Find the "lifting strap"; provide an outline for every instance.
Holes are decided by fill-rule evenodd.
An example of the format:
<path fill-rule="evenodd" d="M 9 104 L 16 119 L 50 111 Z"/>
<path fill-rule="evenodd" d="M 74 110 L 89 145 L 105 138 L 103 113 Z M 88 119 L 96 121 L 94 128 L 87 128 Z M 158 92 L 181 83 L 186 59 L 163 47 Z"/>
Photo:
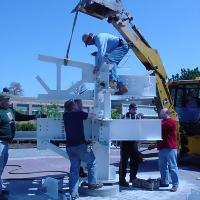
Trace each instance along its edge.
<path fill-rule="evenodd" d="M 79 9 L 79 8 L 81 1 L 80 2 L 77 8 L 76 7 L 76 11 L 74 19 L 72 28 L 71 33 L 71 34 L 68 46 L 66 56 L 65 64 L 66 66 L 68 61 L 70 49 L 73 35 L 76 23 L 78 15 Z"/>
<path fill-rule="evenodd" d="M 74 20 L 73 24 L 70 38 L 67 51 L 66 55 L 66 59 L 70 58 L 69 57 L 69 53 L 71 45 L 71 41 L 72 41 L 73 34 L 77 19 L 78 13 L 78 11 L 76 11 Z"/>

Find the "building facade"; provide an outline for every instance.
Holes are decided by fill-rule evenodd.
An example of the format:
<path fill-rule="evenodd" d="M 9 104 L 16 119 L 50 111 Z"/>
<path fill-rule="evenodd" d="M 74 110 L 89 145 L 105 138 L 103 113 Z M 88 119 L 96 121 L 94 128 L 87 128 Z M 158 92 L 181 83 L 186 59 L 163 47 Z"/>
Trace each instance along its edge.
<path fill-rule="evenodd" d="M 11 102 L 13 103 L 13 107 L 18 110 L 22 111 L 23 113 L 30 114 L 35 114 L 41 110 L 42 106 L 51 105 L 55 105 L 59 106 L 60 113 L 64 111 L 64 102 L 68 99 L 64 100 L 41 100 L 34 97 L 15 96 L 11 96 Z M 83 100 L 83 109 L 87 110 L 89 107 L 93 107 L 93 101 L 89 100 Z"/>

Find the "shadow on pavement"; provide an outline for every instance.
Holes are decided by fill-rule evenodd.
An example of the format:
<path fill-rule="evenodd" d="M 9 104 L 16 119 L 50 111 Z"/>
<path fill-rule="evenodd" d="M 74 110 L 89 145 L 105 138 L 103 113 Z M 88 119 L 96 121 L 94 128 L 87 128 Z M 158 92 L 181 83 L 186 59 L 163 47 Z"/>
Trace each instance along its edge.
<path fill-rule="evenodd" d="M 11 179 L 4 182 L 5 189 L 10 192 L 9 193 L 8 199 L 11 200 L 36 200 L 34 199 L 41 200 L 47 200 L 51 199 L 45 194 L 46 192 L 46 190 L 43 184 L 43 179 L 41 178 L 38 178 L 34 179 L 19 179 L 13 180 Z M 61 181 L 62 184 L 59 185 L 59 199 L 62 199 L 64 193 L 68 193 L 68 184 L 67 182 L 63 182 Z"/>
<path fill-rule="evenodd" d="M 156 158 L 154 159 L 143 159 L 143 162 L 139 164 L 139 168 L 138 172 L 151 172 L 158 171 L 158 159 Z M 119 168 L 119 162 L 115 162 L 115 163 L 110 164 L 114 166 L 118 168 Z M 129 166 L 128 169 L 129 171 Z"/>

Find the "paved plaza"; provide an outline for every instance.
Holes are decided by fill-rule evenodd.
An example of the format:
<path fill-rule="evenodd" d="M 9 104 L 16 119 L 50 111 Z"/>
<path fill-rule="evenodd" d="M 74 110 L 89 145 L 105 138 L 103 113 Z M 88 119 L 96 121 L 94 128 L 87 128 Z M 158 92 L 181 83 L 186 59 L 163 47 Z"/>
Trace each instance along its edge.
<path fill-rule="evenodd" d="M 60 200 L 65 200 L 69 198 L 68 189 L 68 183 L 69 161 L 68 161 L 52 152 L 47 150 L 39 151 L 34 148 L 29 148 L 25 149 L 10 149 L 9 152 L 10 155 L 8 163 L 3 174 L 4 183 L 9 192 L 9 200 L 48 200 L 53 200 L 54 198 L 46 194 L 46 190 L 44 186 L 44 181 L 46 177 L 51 177 L 58 182 L 59 193 L 58 194 Z M 136 200 L 161 200 L 186 200 L 187 195 L 191 193 L 191 189 L 200 191 L 200 180 L 196 180 L 200 175 L 200 164 L 198 158 L 196 161 L 189 159 L 185 161 L 185 165 L 181 166 L 179 171 L 180 175 L 180 186 L 177 192 L 173 193 L 169 191 L 170 187 L 153 191 L 130 187 L 131 188 L 125 189 L 119 188 L 118 183 L 118 177 L 116 177 L 116 181 L 112 187 L 119 192 L 115 192 L 109 189 L 110 185 L 105 186 L 97 193 L 89 195 L 84 193 L 80 193 L 80 200 L 98 200 L 102 199 L 109 200 L 116 200 L 120 199 L 129 200 L 133 199 Z M 149 178 L 159 178 L 158 163 L 158 158 L 149 158 L 144 160 L 144 162 L 140 164 L 138 178 L 148 179 Z M 111 149 L 111 165 L 115 166 L 118 170 L 119 158 L 119 149 Z M 103 190 L 109 192 L 105 193 L 102 193 Z"/>

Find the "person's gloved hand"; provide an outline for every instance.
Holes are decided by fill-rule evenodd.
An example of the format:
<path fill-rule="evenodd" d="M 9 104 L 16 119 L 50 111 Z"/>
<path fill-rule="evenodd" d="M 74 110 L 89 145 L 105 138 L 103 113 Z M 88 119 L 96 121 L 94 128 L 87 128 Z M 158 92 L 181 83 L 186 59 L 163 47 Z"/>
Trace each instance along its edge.
<path fill-rule="evenodd" d="M 138 113 L 137 115 L 136 113 L 137 118 L 143 118 L 144 116 L 144 114 L 142 113 Z"/>

